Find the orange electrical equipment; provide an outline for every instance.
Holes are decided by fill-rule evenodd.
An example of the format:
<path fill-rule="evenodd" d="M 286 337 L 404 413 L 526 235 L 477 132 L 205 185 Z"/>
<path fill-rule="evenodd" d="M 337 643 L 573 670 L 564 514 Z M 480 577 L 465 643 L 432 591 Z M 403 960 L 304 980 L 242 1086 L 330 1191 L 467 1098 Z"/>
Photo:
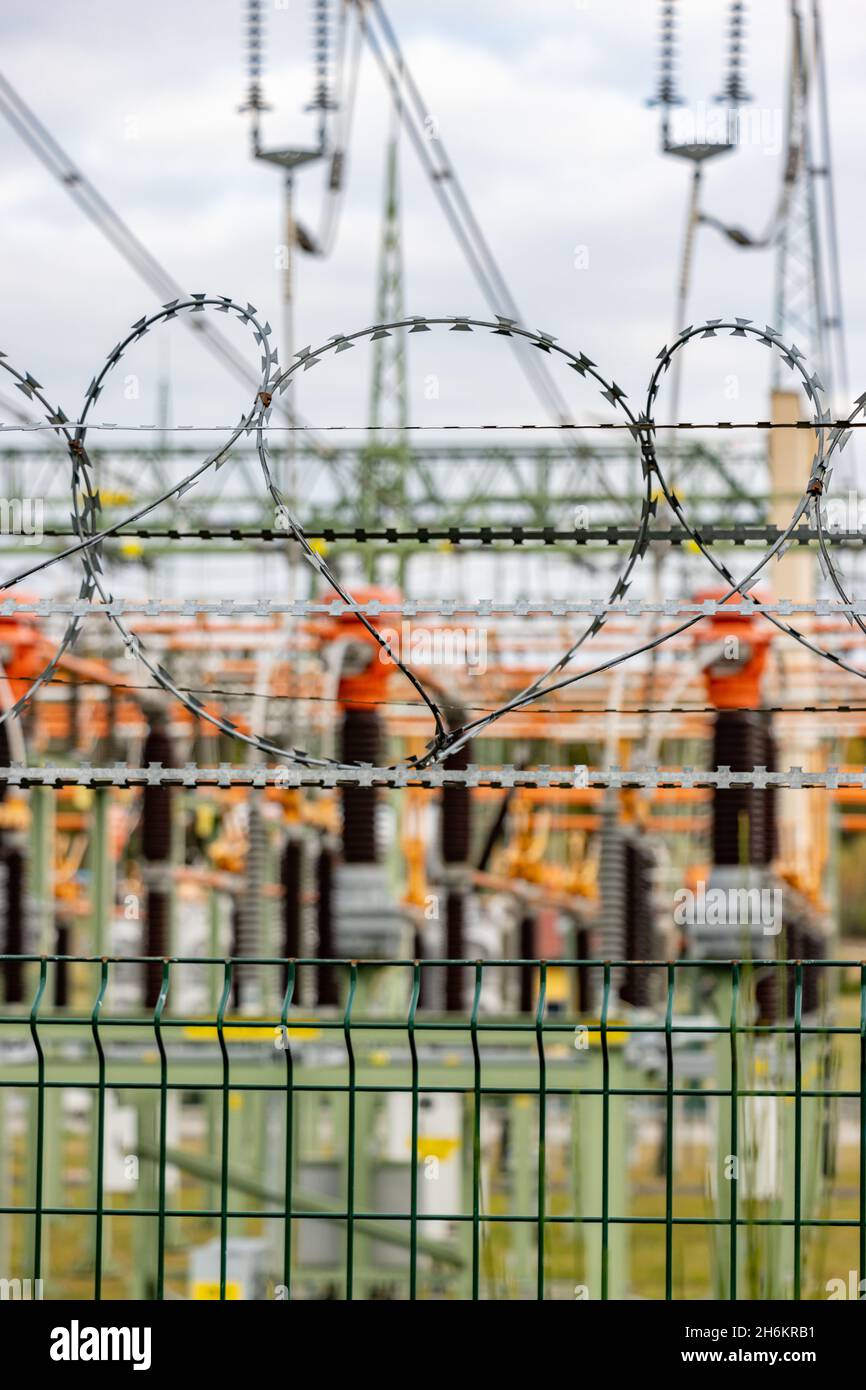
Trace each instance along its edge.
<path fill-rule="evenodd" d="M 13 698 L 17 700 L 28 690 L 33 681 L 47 665 L 51 657 L 51 645 L 41 629 L 39 620 L 32 612 L 0 617 L 0 651 Z M 33 596 L 22 594 L 17 596 L 20 602 L 32 601 Z"/>
<path fill-rule="evenodd" d="M 699 624 L 696 630 L 697 644 L 722 644 L 723 650 L 705 669 L 709 702 L 718 709 L 743 708 L 757 708 L 761 701 L 761 685 L 772 635 L 766 621 L 759 617 L 736 612 L 717 611 Z M 728 590 L 702 591 L 695 595 L 696 602 L 723 599 Z M 728 602 L 738 604 L 743 601 L 737 593 Z M 751 596 L 761 602 L 761 596 L 753 591 Z"/>
<path fill-rule="evenodd" d="M 338 689 L 338 700 L 344 708 L 368 708 L 385 700 L 389 681 L 396 666 L 354 613 L 345 613 L 325 621 L 319 628 L 328 639 L 347 642 Z M 398 604 L 401 600 L 400 590 L 378 586 L 367 586 L 353 590 L 353 600 L 361 605 L 377 601 L 383 604 Z M 399 655 L 400 615 L 386 613 L 379 618 L 371 616 L 369 620 L 388 641 L 395 655 Z"/>

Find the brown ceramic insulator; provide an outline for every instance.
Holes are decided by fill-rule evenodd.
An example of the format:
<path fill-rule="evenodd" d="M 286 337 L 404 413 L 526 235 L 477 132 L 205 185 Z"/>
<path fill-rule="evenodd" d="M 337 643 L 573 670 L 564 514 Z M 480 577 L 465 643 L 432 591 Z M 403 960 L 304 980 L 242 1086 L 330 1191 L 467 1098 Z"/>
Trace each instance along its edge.
<path fill-rule="evenodd" d="M 441 848 L 443 862 L 447 864 L 465 863 L 469 860 L 471 845 L 471 793 L 468 785 L 444 786 L 441 797 Z M 446 759 L 444 765 L 447 770 L 466 770 L 471 760 L 468 743 Z"/>
<path fill-rule="evenodd" d="M 579 1011 L 583 1013 L 592 1011 L 595 994 L 595 973 L 590 966 L 582 965 L 577 967 L 577 985 L 578 991 L 577 1006 Z M 592 959 L 597 955 L 593 943 L 593 934 L 590 928 L 584 927 L 577 930 L 576 946 L 578 958 L 582 960 Z"/>
<path fill-rule="evenodd" d="M 626 892 L 625 897 L 625 956 L 631 961 L 649 960 L 653 958 L 653 927 L 652 902 L 654 861 L 651 851 L 630 838 L 625 845 Z M 624 972 L 620 993 L 622 1000 L 637 1007 L 646 1007 L 650 1002 L 650 970 L 638 965 L 629 965 Z"/>
<path fill-rule="evenodd" d="M 815 966 L 803 966 L 802 1003 L 802 1014 L 813 1013 L 817 1011 L 822 1001 L 822 986 L 827 973 L 825 967 Z M 808 929 L 803 932 L 802 943 L 802 958 L 808 960 L 819 960 L 826 958 L 827 948 L 825 935 L 817 931 Z"/>
<path fill-rule="evenodd" d="M 301 937 L 301 908 L 303 857 L 303 847 L 299 839 L 288 838 L 283 849 L 280 868 L 280 878 L 283 891 L 281 921 L 281 945 L 280 954 L 288 961 L 302 954 Z M 296 974 L 293 998 L 296 1003 L 299 997 L 299 981 Z M 287 984 L 287 966 L 283 966 L 283 990 Z"/>
<path fill-rule="evenodd" d="M 752 865 L 763 865 L 769 861 L 766 833 L 765 794 L 752 787 L 715 788 L 713 799 L 713 862 L 718 866 L 740 865 L 743 861 L 743 847 L 746 851 L 746 862 Z M 750 771 L 764 762 L 766 745 L 761 716 L 753 711 L 735 710 L 718 711 L 714 728 L 712 767 L 728 767 L 733 771 Z M 748 833 L 744 847 L 741 827 L 745 817 Z"/>
<path fill-rule="evenodd" d="M 780 970 L 775 965 L 759 969 L 755 986 L 756 1020 L 759 1025 L 770 1025 L 779 1022 L 781 985 Z"/>
<path fill-rule="evenodd" d="M 319 854 L 316 867 L 317 887 L 317 955 L 324 960 L 330 960 L 335 956 L 334 941 L 333 899 L 334 855 L 331 849 L 323 847 Z M 336 966 L 330 964 L 318 966 L 318 1001 L 320 1005 L 336 1006 L 339 1001 L 339 984 Z"/>
<path fill-rule="evenodd" d="M 445 913 L 445 952 L 447 960 L 461 960 L 465 958 L 465 898 L 462 891 L 452 890 L 446 894 Z M 460 1012 L 464 1006 L 464 989 L 465 969 L 457 965 L 448 965 L 445 969 L 445 1009 L 450 1012 Z"/>
<path fill-rule="evenodd" d="M 0 765 L 9 766 L 11 761 L 10 754 L 10 748 L 6 722 L 4 721 L 0 726 Z M 5 799 L 7 792 L 7 783 L 4 779 L 0 779 L 0 803 Z"/>
<path fill-rule="evenodd" d="M 142 826 L 142 856 L 150 863 L 170 860 L 172 844 L 171 801 L 172 789 L 167 786 L 147 786 L 143 793 Z M 152 728 L 145 742 L 142 758 L 145 766 L 152 762 L 168 767 L 173 766 L 173 750 L 171 741 L 161 728 Z"/>
<path fill-rule="evenodd" d="M 379 790 L 374 787 L 344 787 L 341 792 L 343 815 L 343 858 L 346 863 L 372 863 L 378 861 L 376 814 Z M 344 716 L 341 737 L 341 757 L 344 762 L 379 764 L 382 739 L 380 717 L 375 710 L 348 708 Z"/>
<path fill-rule="evenodd" d="M 162 959 L 170 954 L 170 898 L 166 892 L 156 889 L 149 889 L 146 894 L 146 920 L 147 926 L 145 955 L 159 957 L 144 964 L 145 994 L 145 1006 L 149 1008 L 155 1007 L 161 990 L 163 969 Z"/>
<path fill-rule="evenodd" d="M 536 958 L 536 918 L 528 913 L 522 917 L 519 928 L 519 957 L 524 960 L 531 960 Z M 534 984 L 536 971 L 533 966 L 520 966 L 520 997 L 519 1006 L 521 1012 L 530 1012 L 534 1006 Z"/>
<path fill-rule="evenodd" d="M 778 787 L 770 786 L 761 794 L 764 799 L 765 830 L 767 854 L 767 863 L 779 858 L 778 795 Z M 768 771 L 777 771 L 777 746 L 770 715 L 766 715 L 764 727 L 764 755 L 761 761 Z"/>
<path fill-rule="evenodd" d="M 147 786 L 143 793 L 141 833 L 143 859 L 150 864 L 170 863 L 172 850 L 172 789 L 166 786 Z M 149 887 L 145 896 L 145 918 L 144 955 L 162 958 L 170 954 L 170 897 L 165 889 Z M 143 764 L 160 763 L 167 768 L 173 765 L 173 749 L 171 740 L 160 725 L 153 725 L 148 734 L 142 754 Z M 162 969 L 161 958 L 144 964 L 144 1004 L 148 1009 L 156 1006 L 162 984 Z"/>
<path fill-rule="evenodd" d="M 63 1008 L 67 1007 L 69 1000 L 69 981 L 68 962 L 60 959 L 55 965 L 54 984 L 54 1007 Z M 71 935 L 71 927 L 66 923 L 58 923 L 56 930 L 56 952 L 58 956 L 62 957 L 70 955 Z"/>
<path fill-rule="evenodd" d="M 5 951 L 12 956 L 24 953 L 24 856 L 20 850 L 9 848 L 3 856 L 6 876 L 5 913 Z M 22 1003 L 24 999 L 24 963 L 20 960 L 5 961 L 5 999 L 7 1003 Z"/>
<path fill-rule="evenodd" d="M 427 1008 L 431 1007 L 432 989 L 431 971 L 422 969 L 420 973 L 420 981 L 418 1007 Z M 420 929 L 415 931 L 413 938 L 413 945 L 414 959 L 418 961 L 424 961 L 426 954 L 424 934 Z"/>

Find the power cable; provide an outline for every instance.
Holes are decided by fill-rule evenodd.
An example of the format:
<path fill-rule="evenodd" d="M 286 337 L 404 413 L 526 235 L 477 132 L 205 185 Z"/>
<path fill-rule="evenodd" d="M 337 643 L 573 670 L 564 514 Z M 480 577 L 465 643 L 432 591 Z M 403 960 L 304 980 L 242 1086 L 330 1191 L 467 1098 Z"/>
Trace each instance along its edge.
<path fill-rule="evenodd" d="M 78 168 L 5 77 L 0 72 L 0 112 L 28 147 L 66 190 L 79 207 L 162 302 L 183 300 L 187 295 L 178 282 L 135 235 L 91 182 Z M 190 318 L 185 321 L 199 341 L 220 360 L 245 387 L 255 389 L 257 380 L 255 372 L 228 340 L 205 318 Z M 307 428 L 295 413 L 290 412 L 284 402 L 277 407 L 292 424 Z"/>
<path fill-rule="evenodd" d="M 599 716 L 608 714 L 631 715 L 718 715 L 718 707 L 714 705 L 684 704 L 672 705 L 593 705 L 571 706 L 558 703 L 539 707 L 538 712 L 565 715 Z M 183 686 L 184 693 L 197 697 L 235 699 L 260 699 L 274 703 L 294 701 L 338 706 L 342 704 L 338 697 L 313 694 L 266 693 L 238 688 L 200 688 Z M 866 714 L 866 705 L 838 704 L 765 704 L 757 706 L 737 707 L 726 706 L 726 711 L 734 713 L 800 714 Z M 365 708 L 384 709 L 427 708 L 422 701 L 395 698 L 370 700 L 358 697 L 352 702 Z M 46 684 L 103 689 L 110 683 L 96 678 L 77 676 L 73 679 L 53 676 Z M 161 686 L 110 681 L 111 690 L 138 693 L 159 692 Z M 469 712 L 493 713 L 497 707 L 470 704 L 462 706 Z"/>

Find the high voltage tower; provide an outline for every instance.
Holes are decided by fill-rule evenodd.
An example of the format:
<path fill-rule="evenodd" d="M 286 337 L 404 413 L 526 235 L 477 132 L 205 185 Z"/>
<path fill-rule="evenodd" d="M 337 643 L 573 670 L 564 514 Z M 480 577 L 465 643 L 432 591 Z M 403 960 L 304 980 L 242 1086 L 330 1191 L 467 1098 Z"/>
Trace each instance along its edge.
<path fill-rule="evenodd" d="M 501 523 L 571 530 L 575 522 L 573 500 L 579 493 L 589 507 L 591 524 L 628 524 L 636 519 L 640 491 L 628 442 L 583 437 L 538 443 L 530 437 L 429 442 L 403 429 L 409 413 L 402 334 L 374 342 L 371 413 L 356 442 L 311 432 L 272 441 L 276 464 L 287 478 L 301 471 L 322 484 L 310 506 L 310 525 L 340 530 L 346 516 L 363 517 L 367 529 L 391 525 L 410 506 L 416 523 L 444 528 Z M 381 74 L 392 104 L 395 124 L 387 146 L 387 169 L 376 296 L 378 322 L 384 322 L 400 298 L 402 246 L 396 149 L 390 145 L 397 125 L 429 180 L 430 188 L 479 288 L 494 312 L 520 320 L 514 297 L 482 231 L 441 135 L 430 140 L 431 117 L 381 0 L 317 0 L 312 4 L 314 91 L 306 109 L 317 121 L 314 140 L 279 145 L 265 140 L 264 125 L 270 110 L 265 81 L 266 11 L 259 0 L 245 0 L 248 83 L 241 110 L 249 116 L 253 157 L 281 170 L 284 201 L 281 234 L 285 259 L 279 270 L 285 314 L 279 335 L 282 360 L 290 361 L 299 288 L 299 256 L 327 256 L 334 247 L 344 203 L 362 50 L 366 49 Z M 140 242 L 4 78 L 0 87 L 0 111 L 131 266 L 164 301 L 180 297 L 180 283 Z M 131 494 L 143 501 L 158 494 L 167 472 L 182 460 L 177 434 L 167 433 L 158 449 L 145 449 L 129 438 L 103 445 L 94 437 L 94 459 L 101 472 L 104 506 Z M 684 441 L 678 447 L 693 479 L 693 496 L 724 501 L 743 522 L 767 521 L 765 504 L 746 481 L 749 459 L 733 465 L 712 445 Z M 185 499 L 182 519 L 174 516 L 175 502 L 166 503 L 168 524 L 238 522 L 267 528 L 274 520 L 255 485 L 252 458 L 239 448 L 234 494 Z M 571 413 L 544 354 L 518 349 L 517 359 L 543 409 L 538 422 L 570 423 Z M 301 225 L 295 210 L 295 182 L 305 167 L 323 163 L 326 170 L 324 202 L 317 225 Z M 197 339 L 218 356 L 239 380 L 251 381 L 250 370 L 225 337 L 202 317 L 189 322 Z M 45 457 L 39 450 L 0 441 L 4 461 L 30 470 Z M 732 20 L 733 57 L 725 85 L 725 100 L 743 101 L 735 51 L 740 39 Z M 393 462 L 388 487 L 370 491 L 370 459 Z M 665 121 L 678 96 L 667 77 L 658 90 Z M 290 394 L 276 402 L 283 420 L 304 423 Z M 48 508 L 56 506 L 52 486 L 45 488 Z M 52 467 L 46 458 L 41 477 L 47 478 Z"/>
<path fill-rule="evenodd" d="M 787 101 L 788 138 L 784 198 L 776 261 L 775 317 L 781 328 L 810 353 L 829 390 L 845 400 L 849 389 L 829 127 L 826 67 L 820 1 L 813 0 L 810 13 L 793 2 L 790 11 L 790 59 Z"/>
<path fill-rule="evenodd" d="M 721 89 L 714 99 L 721 112 L 711 138 L 676 138 L 677 115 L 686 104 L 677 75 L 677 24 L 688 25 L 689 7 L 680 0 L 661 0 L 660 61 L 657 88 L 650 104 L 660 109 L 663 152 L 692 160 L 694 168 L 685 239 L 680 262 L 676 328 L 686 323 L 698 227 L 712 227 L 740 250 L 769 251 L 774 257 L 773 324 L 804 351 L 831 392 L 847 400 L 848 377 L 829 125 L 826 61 L 820 0 L 787 0 L 787 76 L 785 86 L 784 142 L 777 193 L 767 226 L 759 231 L 742 227 L 730 209 L 722 216 L 704 208 L 703 166 L 708 159 L 734 152 L 749 136 L 751 95 L 746 90 L 744 73 L 747 53 L 747 7 L 743 0 L 729 0 L 727 63 Z M 753 114 L 753 139 L 760 136 L 759 124 L 766 112 L 758 108 Z M 773 387 L 780 385 L 780 366 L 774 362 Z"/>

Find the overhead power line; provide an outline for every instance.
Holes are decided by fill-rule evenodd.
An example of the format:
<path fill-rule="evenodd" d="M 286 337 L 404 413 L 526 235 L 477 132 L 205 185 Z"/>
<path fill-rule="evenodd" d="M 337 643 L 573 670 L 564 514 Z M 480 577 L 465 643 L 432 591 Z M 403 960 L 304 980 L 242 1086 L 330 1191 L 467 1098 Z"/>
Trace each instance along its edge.
<path fill-rule="evenodd" d="M 454 166 L 447 153 L 438 121 L 424 101 L 383 5 L 377 0 L 357 0 L 364 35 L 388 86 L 397 113 L 429 179 L 434 193 L 490 309 L 519 321 L 523 318 L 508 284 L 487 241 Z M 517 349 L 518 362 L 542 405 L 559 422 L 571 419 L 572 411 L 543 362 Z"/>
<path fill-rule="evenodd" d="M 186 298 L 187 292 L 132 231 L 87 177 L 81 171 L 1 72 L 0 74 L 0 111 L 25 144 L 58 181 L 77 205 L 163 303 Z M 254 395 L 260 383 L 256 371 L 210 321 L 202 316 L 188 317 L 183 320 L 190 331 Z M 291 426 L 309 429 L 305 422 L 282 401 L 275 403 L 275 408 L 285 416 Z"/>

